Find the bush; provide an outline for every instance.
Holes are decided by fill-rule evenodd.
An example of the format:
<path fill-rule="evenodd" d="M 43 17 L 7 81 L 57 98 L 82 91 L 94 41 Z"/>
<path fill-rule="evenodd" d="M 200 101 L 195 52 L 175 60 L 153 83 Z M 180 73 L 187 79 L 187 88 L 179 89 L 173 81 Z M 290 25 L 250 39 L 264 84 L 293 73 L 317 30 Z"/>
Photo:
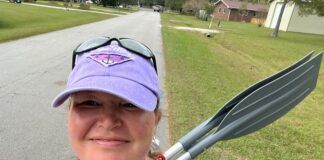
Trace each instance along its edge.
<path fill-rule="evenodd" d="M 182 7 L 183 8 L 183 12 L 189 14 L 195 15 L 198 14 L 199 10 L 201 10 L 205 8 L 206 4 L 208 4 L 208 1 L 206 0 L 189 0 L 185 2 Z"/>
<path fill-rule="evenodd" d="M 85 10 L 89 10 L 90 8 L 90 4 L 84 3 L 80 3 L 80 7 L 78 8 Z"/>
<path fill-rule="evenodd" d="M 29 2 L 33 3 L 37 1 L 35 0 L 21 0 L 24 2 Z"/>

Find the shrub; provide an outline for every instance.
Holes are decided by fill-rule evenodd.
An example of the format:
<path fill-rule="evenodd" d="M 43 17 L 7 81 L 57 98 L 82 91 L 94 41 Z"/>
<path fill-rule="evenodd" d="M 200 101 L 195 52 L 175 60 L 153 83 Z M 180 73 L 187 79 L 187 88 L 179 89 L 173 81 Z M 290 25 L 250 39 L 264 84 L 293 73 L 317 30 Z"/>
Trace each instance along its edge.
<path fill-rule="evenodd" d="M 86 3 L 80 3 L 80 7 L 78 8 L 85 10 L 89 10 L 90 8 L 90 4 Z"/>
<path fill-rule="evenodd" d="M 21 0 L 24 2 L 29 2 L 33 3 L 37 1 L 35 0 Z"/>

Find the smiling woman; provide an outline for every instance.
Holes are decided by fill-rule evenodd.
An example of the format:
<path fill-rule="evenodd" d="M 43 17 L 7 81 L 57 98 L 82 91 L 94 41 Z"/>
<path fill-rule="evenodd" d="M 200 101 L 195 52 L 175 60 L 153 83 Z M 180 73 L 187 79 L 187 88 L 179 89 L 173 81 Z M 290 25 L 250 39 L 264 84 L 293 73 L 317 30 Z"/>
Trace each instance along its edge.
<path fill-rule="evenodd" d="M 80 159 L 112 160 L 125 159 L 143 160 L 147 154 L 155 131 L 155 127 L 158 122 L 159 118 L 157 110 L 154 112 L 148 112 L 137 107 L 125 100 L 111 94 L 99 92 L 78 92 L 72 96 L 71 100 L 72 100 L 69 116 L 68 126 L 70 135 L 71 145 Z"/>
<path fill-rule="evenodd" d="M 157 125 L 161 118 L 161 114 L 158 108 L 161 93 L 158 83 L 155 59 L 153 53 L 146 46 L 139 42 L 131 39 L 123 38 L 119 39 L 115 38 L 102 37 L 98 37 L 87 41 L 78 46 L 74 52 L 73 65 L 73 69 L 68 79 L 67 88 L 58 95 L 53 101 L 52 105 L 56 107 L 60 106 L 65 100 L 70 99 L 68 118 L 68 127 L 71 146 L 79 160 L 142 160 L 155 159 L 151 153 L 150 149 Z"/>

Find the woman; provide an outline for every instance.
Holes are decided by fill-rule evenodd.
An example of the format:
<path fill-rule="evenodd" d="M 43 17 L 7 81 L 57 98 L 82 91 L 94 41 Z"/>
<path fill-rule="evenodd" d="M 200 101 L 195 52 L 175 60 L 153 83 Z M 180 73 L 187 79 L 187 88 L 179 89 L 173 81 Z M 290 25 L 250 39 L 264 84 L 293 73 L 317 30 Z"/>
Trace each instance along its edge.
<path fill-rule="evenodd" d="M 73 53 L 72 71 L 68 79 L 67 88 L 63 91 L 53 100 L 52 105 L 56 108 L 69 98 L 68 126 L 70 142 L 73 149 L 79 160 L 146 160 L 153 156 L 150 154 L 150 148 L 161 114 L 158 108 L 161 92 L 158 84 L 157 73 L 154 55 L 146 46 L 132 39 L 122 38 L 96 37 L 83 43 L 76 48 Z"/>

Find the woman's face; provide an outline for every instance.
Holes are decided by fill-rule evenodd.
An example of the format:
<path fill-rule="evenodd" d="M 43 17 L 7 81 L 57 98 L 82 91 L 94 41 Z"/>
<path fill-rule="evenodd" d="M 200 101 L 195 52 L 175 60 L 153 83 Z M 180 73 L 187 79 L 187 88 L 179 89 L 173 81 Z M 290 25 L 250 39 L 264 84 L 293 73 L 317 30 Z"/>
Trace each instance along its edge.
<path fill-rule="evenodd" d="M 149 112 L 142 110 L 120 98 L 110 94 L 99 92 L 86 92 L 79 92 L 71 96 L 71 104 L 68 116 L 68 125 L 70 142 L 75 153 L 80 160 L 144 160 L 147 155 L 160 116 L 157 112 Z"/>

